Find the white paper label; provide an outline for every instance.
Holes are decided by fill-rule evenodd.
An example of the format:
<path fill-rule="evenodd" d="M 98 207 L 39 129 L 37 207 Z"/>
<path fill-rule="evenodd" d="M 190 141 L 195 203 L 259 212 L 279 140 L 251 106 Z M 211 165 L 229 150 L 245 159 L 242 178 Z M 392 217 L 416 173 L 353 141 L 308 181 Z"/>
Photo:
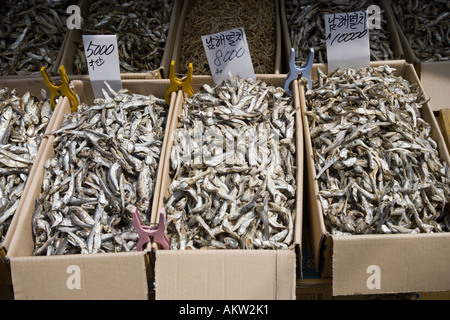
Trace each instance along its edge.
<path fill-rule="evenodd" d="M 243 78 L 249 78 L 256 79 L 255 75 L 249 49 L 244 30 L 244 28 L 237 28 L 210 35 L 202 36 L 202 40 L 210 68 L 215 84 L 219 84 L 223 81 L 227 80 L 229 76 L 229 71 L 234 76 L 238 75 Z"/>
<path fill-rule="evenodd" d="M 94 95 L 96 98 L 103 97 L 102 88 L 109 92 L 104 82 L 106 81 L 113 90 L 117 91 L 122 89 L 118 51 L 117 39 L 116 35 L 83 35 L 83 40 L 88 70 L 91 83 Z"/>
<path fill-rule="evenodd" d="M 358 11 L 356 12 L 329 14 L 325 15 L 326 44 L 327 50 L 327 55 L 328 73 L 336 69 L 367 67 L 370 65 L 370 53 L 369 30 L 367 24 L 367 11 Z"/>

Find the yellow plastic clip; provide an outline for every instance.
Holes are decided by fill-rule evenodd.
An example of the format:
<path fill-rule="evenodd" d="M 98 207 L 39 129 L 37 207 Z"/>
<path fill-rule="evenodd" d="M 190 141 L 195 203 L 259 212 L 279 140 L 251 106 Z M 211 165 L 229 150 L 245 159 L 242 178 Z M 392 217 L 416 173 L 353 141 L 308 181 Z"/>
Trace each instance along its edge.
<path fill-rule="evenodd" d="M 54 109 L 56 106 L 56 98 L 62 95 L 68 98 L 71 103 L 71 111 L 74 112 L 77 110 L 78 104 L 78 99 L 75 93 L 70 89 L 69 84 L 69 79 L 63 65 L 59 66 L 59 71 L 61 79 L 61 83 L 58 87 L 51 79 L 45 67 L 41 67 L 41 73 L 43 77 L 45 83 L 50 92 L 50 99 L 51 105 Z"/>
<path fill-rule="evenodd" d="M 171 93 L 179 90 L 180 89 L 188 95 L 188 97 L 193 96 L 194 92 L 191 86 L 193 74 L 193 67 L 192 63 L 189 63 L 187 76 L 181 80 L 175 76 L 175 62 L 173 59 L 171 62 L 169 75 L 170 83 L 169 87 L 165 95 L 165 100 L 169 105 L 170 101 L 170 97 Z"/>

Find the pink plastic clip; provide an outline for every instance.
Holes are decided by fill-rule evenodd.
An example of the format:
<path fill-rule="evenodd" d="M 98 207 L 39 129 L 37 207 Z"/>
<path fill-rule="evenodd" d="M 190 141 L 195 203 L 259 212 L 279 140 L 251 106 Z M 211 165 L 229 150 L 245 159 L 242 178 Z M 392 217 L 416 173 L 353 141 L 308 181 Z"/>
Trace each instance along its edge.
<path fill-rule="evenodd" d="M 166 222 L 166 214 L 164 206 L 160 209 L 160 213 L 159 222 L 158 226 L 154 227 L 143 225 L 137 209 L 135 206 L 132 211 L 132 217 L 134 226 L 136 230 L 139 235 L 139 239 L 137 245 L 137 251 L 143 251 L 144 245 L 152 240 L 162 246 L 162 248 L 168 250 L 170 246 L 170 242 L 165 234 Z"/>

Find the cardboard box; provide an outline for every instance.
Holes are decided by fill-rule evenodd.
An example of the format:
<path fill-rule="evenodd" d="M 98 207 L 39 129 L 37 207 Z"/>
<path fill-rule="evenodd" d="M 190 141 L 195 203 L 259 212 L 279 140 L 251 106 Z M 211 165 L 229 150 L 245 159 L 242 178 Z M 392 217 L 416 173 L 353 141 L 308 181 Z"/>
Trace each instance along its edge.
<path fill-rule="evenodd" d="M 148 265 L 149 261 L 148 250 L 137 252 L 86 254 L 55 256 L 32 256 L 34 244 L 31 227 L 31 221 L 35 206 L 35 200 L 41 190 L 43 179 L 44 169 L 43 165 L 45 160 L 54 155 L 53 145 L 54 135 L 49 135 L 43 146 L 44 150 L 40 161 L 35 163 L 36 168 L 32 178 L 32 184 L 25 198 L 7 256 L 10 262 L 15 299 L 148 299 Z M 133 93 L 152 94 L 160 98 L 164 97 L 169 84 L 169 80 L 125 80 L 122 85 Z M 80 95 L 81 101 L 90 103 L 93 99 L 92 90 L 89 83 L 78 80 L 73 81 L 76 92 Z M 58 121 L 53 122 L 52 131 L 61 126 L 63 116 L 70 112 L 70 104 L 67 98 L 64 98 L 61 109 L 57 115 Z M 68 285 L 71 275 L 76 273 L 80 278 L 80 288 L 71 289 Z M 160 166 L 156 178 L 154 200 L 158 197 L 162 166 Z M 164 138 L 160 159 L 164 159 L 166 142 Z M 171 107 L 168 111 L 166 128 L 170 125 Z M 172 93 L 173 100 L 177 93 Z M 153 199 L 152 207 L 156 203 Z"/>
<path fill-rule="evenodd" d="M 181 12 L 176 34 L 175 39 L 175 43 L 173 49 L 172 59 L 171 60 L 175 61 L 175 72 L 178 74 L 182 72 L 179 70 L 186 70 L 188 66 L 180 66 L 180 57 L 182 53 L 182 49 L 181 46 L 183 38 L 184 29 L 189 26 L 185 26 L 186 22 L 186 15 L 195 1 L 201 1 L 199 0 L 185 0 Z M 281 24 L 279 16 L 279 0 L 274 0 L 276 7 L 276 42 L 275 46 L 276 50 L 275 61 L 275 66 L 272 74 L 280 74 L 282 57 L 281 52 Z M 196 73 L 195 65 L 193 65 L 193 74 L 196 76 L 202 76 L 197 71 Z M 238 28 L 243 26 L 237 25 L 229 28 L 229 29 Z M 246 32 L 247 41 L 252 35 Z M 211 17 L 211 19 L 220 19 L 220 17 Z M 210 76 L 212 74 L 208 72 L 207 76 Z M 203 34 L 199 34 L 199 37 L 203 36 Z M 203 47 L 198 50 L 204 50 Z M 230 5 L 234 5 L 234 3 Z"/>
<path fill-rule="evenodd" d="M 325 226 L 321 205 L 317 197 L 318 191 L 318 184 L 314 179 L 316 172 L 312 154 L 312 147 L 308 123 L 305 113 L 303 119 L 305 134 L 305 164 L 307 168 L 307 182 L 305 186 L 309 195 L 305 200 L 305 211 L 310 213 L 310 226 L 312 233 L 312 241 L 317 265 L 324 278 L 332 278 L 333 296 L 364 294 L 374 294 L 420 292 L 448 291 L 450 287 L 450 251 L 445 249 L 450 243 L 450 233 L 404 235 L 406 234 L 334 236 L 329 233 Z M 431 136 L 437 143 L 440 156 L 443 161 L 450 163 L 450 158 L 437 122 L 429 105 L 425 104 L 422 109 L 422 118 L 432 126 Z M 401 60 L 395 61 L 372 62 L 371 66 L 377 66 L 385 63 L 397 70 L 397 74 L 412 82 L 420 83 L 413 65 Z M 378 266 L 380 271 L 381 289 L 369 289 L 366 283 L 373 272 L 370 266 Z M 317 69 L 327 70 L 325 65 L 314 65 L 312 72 L 313 82 L 317 77 Z M 302 112 L 306 111 L 304 91 L 300 87 Z"/>
<path fill-rule="evenodd" d="M 143 70 L 140 72 L 126 73 L 128 72 L 121 72 L 122 79 L 155 79 L 168 78 L 170 65 L 170 61 L 172 54 L 177 25 L 182 5 L 182 0 L 174 0 L 174 3 L 170 20 L 170 26 L 168 31 L 166 44 L 159 68 L 155 70 Z M 78 49 L 75 41 L 82 40 L 82 36 L 83 24 L 81 29 L 72 29 L 67 33 L 64 47 L 60 62 L 57 67 L 61 64 L 65 66 L 67 73 L 72 80 L 89 80 L 89 75 L 87 74 L 81 75 L 75 74 L 74 58 Z M 79 4 L 82 17 L 87 17 L 92 0 L 80 0 Z"/>
<path fill-rule="evenodd" d="M 432 110 L 436 113 L 443 109 L 450 109 L 450 91 L 447 89 L 450 88 L 450 61 L 442 61 L 440 62 L 433 62 L 421 63 L 421 69 L 420 80 L 425 91 L 429 99 L 430 99 L 429 104 Z"/>
<path fill-rule="evenodd" d="M 296 273 L 301 265 L 301 240 L 303 184 L 303 133 L 300 112 L 296 112 L 296 161 L 297 165 L 296 178 L 298 182 L 296 197 L 296 212 L 294 241 L 296 249 L 288 250 L 177 250 L 156 250 L 155 266 L 155 299 L 249 299 L 253 300 L 264 299 L 295 299 L 296 279 Z M 167 149 L 162 177 L 158 208 L 162 208 L 169 194 L 168 188 L 171 182 L 169 174 L 171 149 L 173 144 L 174 131 L 178 123 L 178 115 L 182 112 L 183 100 L 183 93 L 179 92 L 167 138 Z M 257 77 L 268 84 L 283 87 L 286 75 L 262 75 Z M 199 86 L 205 83 L 213 85 L 212 76 L 194 76 L 193 83 L 194 92 L 198 92 Z M 293 87 L 294 105 L 299 107 L 298 92 L 295 80 Z M 159 220 L 159 214 L 153 214 L 152 221 L 156 224 Z"/>
<path fill-rule="evenodd" d="M 397 32 L 395 21 L 391 12 L 391 7 L 383 0 L 372 1 L 374 4 L 378 4 L 381 9 L 381 18 L 387 22 L 382 27 L 386 27 L 389 33 L 390 37 L 390 47 L 394 55 L 394 59 L 402 59 L 404 55 L 402 45 L 399 36 Z M 290 34 L 290 29 L 288 25 L 286 11 L 286 4 L 289 0 L 281 0 L 280 7 L 281 16 L 282 36 L 282 54 L 283 58 L 282 71 L 288 73 L 290 68 L 289 63 L 290 50 L 293 48 L 292 41 Z M 322 25 L 325 29 L 325 22 L 322 18 Z M 306 59 L 303 63 L 306 63 Z"/>

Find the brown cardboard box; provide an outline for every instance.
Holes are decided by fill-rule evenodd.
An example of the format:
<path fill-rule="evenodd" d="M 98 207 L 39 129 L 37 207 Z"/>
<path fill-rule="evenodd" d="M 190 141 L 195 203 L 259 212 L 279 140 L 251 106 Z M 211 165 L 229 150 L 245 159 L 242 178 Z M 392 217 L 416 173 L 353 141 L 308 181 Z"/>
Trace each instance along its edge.
<path fill-rule="evenodd" d="M 185 26 L 186 15 L 192 5 L 194 0 L 185 0 L 182 8 L 175 38 L 175 43 L 173 49 L 172 59 L 171 60 L 175 61 L 175 72 L 180 74 L 180 55 L 182 54 L 182 50 L 181 46 L 183 38 L 183 34 Z M 281 25 L 279 17 L 279 0 L 274 0 L 276 4 L 276 48 L 275 67 L 272 73 L 275 74 L 280 74 L 281 66 L 281 58 L 282 60 L 281 51 Z M 194 67 L 193 74 L 197 76 L 202 76 L 196 73 L 195 66 Z M 247 40 L 252 35 L 247 33 L 246 33 Z M 238 25 L 233 27 L 229 29 L 243 27 Z M 183 66 L 183 68 L 187 69 L 187 66 Z M 211 72 L 206 75 L 211 75 Z"/>
<path fill-rule="evenodd" d="M 399 36 L 397 32 L 395 21 L 391 13 L 391 7 L 383 0 L 379 0 L 377 1 L 373 1 L 374 5 L 378 3 L 381 9 L 381 18 L 386 21 L 385 27 L 388 29 L 391 39 L 390 47 L 396 59 L 401 59 L 404 55 L 401 42 Z M 282 53 L 283 59 L 282 70 L 287 73 L 289 72 L 289 61 L 290 51 L 292 47 L 293 49 L 289 26 L 288 25 L 286 13 L 286 4 L 289 0 L 281 0 L 280 7 L 281 16 L 282 36 Z M 324 28 L 325 24 L 324 19 L 321 24 Z M 306 60 L 303 62 L 306 63 Z"/>
<path fill-rule="evenodd" d="M 450 93 L 448 89 L 450 88 L 450 61 L 444 61 L 440 62 L 433 62 L 421 63 L 421 69 L 420 80 L 425 91 L 429 99 L 430 99 L 429 104 L 431 108 L 435 113 L 440 111 L 442 109 L 450 109 Z"/>
<path fill-rule="evenodd" d="M 297 214 L 295 222 L 295 250 L 165 250 L 157 250 L 155 266 L 155 295 L 156 299 L 266 299 L 295 299 L 296 275 L 296 252 L 297 254 L 297 266 L 301 266 L 300 255 L 302 217 L 303 177 L 303 135 L 301 118 L 299 111 L 296 115 L 296 158 L 297 166 L 296 177 L 298 184 L 296 199 L 296 206 Z M 183 94 L 179 92 L 168 135 L 166 156 L 164 164 L 158 208 L 162 207 L 167 199 L 171 180 L 169 174 L 171 149 L 173 144 L 173 135 L 178 123 L 178 115 L 182 112 Z M 283 86 L 286 75 L 262 75 L 257 77 L 270 85 Z M 200 85 L 206 83 L 213 85 L 212 76 L 194 76 L 193 83 L 194 92 L 197 92 Z M 297 85 L 293 85 L 294 105 L 299 106 Z M 155 212 L 151 221 L 158 222 L 159 216 Z"/>
<path fill-rule="evenodd" d="M 170 61 L 172 54 L 177 26 L 182 5 L 182 0 L 174 0 L 174 4 L 169 27 L 166 44 L 162 58 L 160 67 L 156 70 L 152 70 L 142 71 L 142 73 L 121 73 L 121 79 L 153 79 L 168 78 L 169 73 Z M 72 29 L 67 33 L 62 52 L 61 59 L 57 67 L 61 64 L 65 66 L 67 73 L 72 80 L 89 80 L 89 75 L 74 75 L 75 69 L 73 62 L 77 48 L 75 41 L 82 39 L 82 29 Z M 89 7 L 93 0 L 80 0 L 79 4 L 82 17 L 86 17 L 89 11 Z"/>
<path fill-rule="evenodd" d="M 450 243 L 450 233 L 405 235 L 401 234 L 383 235 L 365 235 L 335 236 L 330 234 L 325 226 L 321 205 L 316 196 L 318 192 L 318 184 L 314 179 L 316 172 L 312 157 L 312 148 L 308 122 L 304 113 L 303 118 L 305 134 L 305 158 L 307 169 L 307 182 L 305 186 L 309 195 L 305 200 L 305 212 L 310 212 L 313 247 L 315 251 L 316 263 L 325 278 L 332 278 L 333 296 L 364 294 L 371 294 L 448 291 L 450 287 L 450 251 L 445 249 Z M 432 125 L 432 138 L 437 142 L 440 158 L 450 164 L 450 158 L 436 120 L 429 105 L 425 104 L 422 109 L 422 118 Z M 404 77 L 407 81 L 420 83 L 413 65 L 401 61 L 372 62 L 371 66 L 375 66 L 386 63 L 390 66 L 397 69 L 397 74 Z M 378 267 L 378 274 L 381 280 L 381 289 L 369 289 L 367 283 L 375 272 L 372 266 Z M 317 80 L 317 68 L 325 69 L 326 65 L 314 65 L 312 72 L 312 78 Z M 302 112 L 306 111 L 305 99 L 302 88 L 300 88 Z"/>
<path fill-rule="evenodd" d="M 36 198 L 41 190 L 44 171 L 43 165 L 45 160 L 54 155 L 53 144 L 54 136 L 49 135 L 40 161 L 35 163 L 36 168 L 32 178 L 32 183 L 26 196 L 20 213 L 15 232 L 7 256 L 10 262 L 15 299 L 148 299 L 148 282 L 147 273 L 148 249 L 140 252 L 107 253 L 87 255 L 37 256 L 32 255 L 34 245 L 31 227 L 31 219 L 34 212 Z M 153 94 L 158 97 L 163 97 L 169 85 L 169 80 L 123 80 L 123 86 L 132 92 L 144 94 Z M 93 99 L 92 90 L 88 82 L 74 80 L 73 84 L 82 101 L 90 103 Z M 58 115 L 58 121 L 53 122 L 52 131 L 61 126 L 63 116 L 70 112 L 70 103 L 65 97 Z M 80 277 L 81 289 L 69 289 L 70 277 L 77 273 Z M 155 200 L 158 196 L 162 166 L 159 166 L 155 188 Z M 164 159 L 166 144 L 164 140 L 160 159 Z M 171 108 L 170 107 L 166 126 L 170 125 Z M 177 95 L 173 92 L 172 97 Z"/>

